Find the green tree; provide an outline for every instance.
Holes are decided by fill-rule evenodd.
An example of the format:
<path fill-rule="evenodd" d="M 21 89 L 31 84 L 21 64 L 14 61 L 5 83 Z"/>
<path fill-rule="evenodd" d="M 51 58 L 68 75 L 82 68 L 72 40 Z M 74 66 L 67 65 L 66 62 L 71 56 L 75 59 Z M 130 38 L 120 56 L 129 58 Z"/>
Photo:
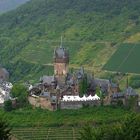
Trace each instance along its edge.
<path fill-rule="evenodd" d="M 127 105 L 128 109 L 133 110 L 131 111 L 136 110 L 137 106 L 138 97 L 137 96 L 135 97 L 128 97 L 127 101 Z"/>
<path fill-rule="evenodd" d="M 10 100 L 8 100 L 4 102 L 4 110 L 7 111 L 12 111 L 13 107 L 12 106 L 12 101 Z"/>
<path fill-rule="evenodd" d="M 101 90 L 99 86 L 97 86 L 96 89 L 96 93 L 100 98 L 101 102 L 101 106 L 105 105 L 104 104 L 104 98 L 105 98 L 104 94 Z"/>
<path fill-rule="evenodd" d="M 0 140 L 10 140 L 11 133 L 9 132 L 11 132 L 11 128 L 10 128 L 8 123 L 2 118 L 0 120 Z"/>
<path fill-rule="evenodd" d="M 132 114 L 128 116 L 122 124 L 121 131 L 123 133 L 120 133 L 121 136 L 125 138 L 125 140 L 133 140 L 131 139 L 136 140 L 140 140 L 140 114 Z"/>
<path fill-rule="evenodd" d="M 83 81 L 82 79 L 79 83 L 79 89 L 80 95 L 78 96 L 82 97 L 84 93 L 83 88 Z"/>
<path fill-rule="evenodd" d="M 87 74 L 84 74 L 83 85 L 83 89 L 84 93 L 87 93 L 88 85 L 88 83 Z"/>
<path fill-rule="evenodd" d="M 17 101 L 18 107 L 23 107 L 27 105 L 28 103 L 28 98 L 27 100 L 28 94 L 27 89 L 24 85 L 20 84 L 15 84 L 12 89 L 11 92 L 11 94 L 13 98 L 17 98 Z"/>
<path fill-rule="evenodd" d="M 127 116 L 125 120 L 119 123 L 116 123 L 112 125 L 105 125 L 97 128 L 93 128 L 88 126 L 83 128 L 83 131 L 80 132 L 80 136 L 79 140 L 140 140 L 140 114 L 132 114 L 128 116 Z"/>
<path fill-rule="evenodd" d="M 79 85 L 80 91 L 80 95 L 81 97 L 85 94 L 87 93 L 88 85 L 87 74 L 84 74 L 84 77 L 80 80 Z"/>
<path fill-rule="evenodd" d="M 79 140 L 94 140 L 94 135 L 93 128 L 92 127 L 88 125 L 89 126 L 84 127 L 82 131 L 80 132 L 80 136 Z"/>

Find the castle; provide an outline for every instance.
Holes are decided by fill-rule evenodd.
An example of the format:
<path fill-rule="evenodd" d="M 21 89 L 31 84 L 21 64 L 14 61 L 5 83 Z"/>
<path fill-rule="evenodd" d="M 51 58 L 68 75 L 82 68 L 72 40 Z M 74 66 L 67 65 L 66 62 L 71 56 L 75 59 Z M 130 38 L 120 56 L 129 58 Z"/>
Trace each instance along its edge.
<path fill-rule="evenodd" d="M 54 74 L 53 76 L 49 76 L 45 75 L 40 78 L 40 83 L 37 84 L 29 87 L 29 101 L 33 106 L 38 107 L 45 108 L 51 110 L 57 110 L 58 108 L 63 109 L 76 109 L 80 108 L 84 105 L 96 106 L 101 104 L 100 100 L 101 101 L 99 96 L 97 96 L 97 88 L 99 88 L 101 94 L 106 96 L 104 100 L 105 104 L 110 104 L 111 102 L 115 102 L 121 99 L 125 104 L 125 99 L 129 96 L 138 96 L 136 92 L 129 87 L 122 92 L 120 91 L 119 86 L 119 85 L 107 79 L 103 79 L 95 78 L 92 74 L 88 73 L 85 72 L 83 67 L 82 67 L 78 70 L 77 70 L 72 73 L 69 72 L 69 52 L 63 46 L 61 40 L 61 45 L 54 50 L 54 57 L 53 55 L 54 63 Z"/>

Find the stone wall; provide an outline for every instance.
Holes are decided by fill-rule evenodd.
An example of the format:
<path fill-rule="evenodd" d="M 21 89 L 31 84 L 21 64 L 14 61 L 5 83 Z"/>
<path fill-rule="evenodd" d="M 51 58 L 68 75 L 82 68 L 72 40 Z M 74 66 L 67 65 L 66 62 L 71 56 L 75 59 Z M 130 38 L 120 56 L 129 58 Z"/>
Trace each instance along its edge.
<path fill-rule="evenodd" d="M 61 101 L 60 104 L 60 109 L 79 109 L 83 107 L 84 106 L 99 106 L 100 105 L 100 101 L 98 100 L 94 100 L 96 101 Z"/>
<path fill-rule="evenodd" d="M 94 100 L 96 101 L 60 101 L 59 104 L 59 108 L 62 109 L 79 109 L 83 107 L 84 106 L 98 106 L 100 105 L 100 101 L 98 100 Z M 35 107 L 41 107 L 43 109 L 47 109 L 51 111 L 53 111 L 57 109 L 56 106 L 57 105 L 52 105 L 50 101 L 51 100 L 49 100 L 46 98 L 41 97 L 37 97 L 29 96 L 28 99 L 30 104 Z"/>
<path fill-rule="evenodd" d="M 41 97 L 37 97 L 29 96 L 28 99 L 30 104 L 35 107 L 39 107 L 43 109 L 47 109 L 51 111 L 55 110 L 54 109 L 54 105 L 53 107 L 50 101 L 51 100 L 46 99 L 48 98 Z"/>

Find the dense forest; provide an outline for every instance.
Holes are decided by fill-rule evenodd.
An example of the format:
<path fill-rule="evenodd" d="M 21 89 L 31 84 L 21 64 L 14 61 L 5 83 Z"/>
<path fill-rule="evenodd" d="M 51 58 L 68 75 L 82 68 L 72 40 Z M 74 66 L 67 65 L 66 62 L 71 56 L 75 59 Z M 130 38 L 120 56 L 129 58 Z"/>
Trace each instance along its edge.
<path fill-rule="evenodd" d="M 81 66 L 80 65 L 94 66 L 98 65 L 103 66 L 107 61 L 116 49 L 116 45 L 123 42 L 139 42 L 140 32 L 140 0 L 73 0 L 32 0 L 15 10 L 11 12 L 6 13 L 0 16 L 0 45 L 1 49 L 0 54 L 0 58 L 1 64 L 10 69 L 11 75 L 14 70 L 14 66 L 16 66 L 17 72 L 13 74 L 20 78 L 19 73 L 30 74 L 32 70 L 30 68 L 27 70 L 22 69 L 21 65 L 16 65 L 20 60 L 20 63 L 23 62 L 23 64 L 34 65 L 50 64 L 52 61 L 53 49 L 60 45 L 60 36 L 63 35 L 63 45 L 69 50 L 71 58 L 70 64 Z"/>

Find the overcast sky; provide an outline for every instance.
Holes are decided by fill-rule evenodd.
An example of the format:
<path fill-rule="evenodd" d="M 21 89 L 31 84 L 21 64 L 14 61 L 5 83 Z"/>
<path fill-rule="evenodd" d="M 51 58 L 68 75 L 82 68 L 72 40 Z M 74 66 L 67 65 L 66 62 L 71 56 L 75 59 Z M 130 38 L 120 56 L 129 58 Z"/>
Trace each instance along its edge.
<path fill-rule="evenodd" d="M 15 8 L 21 4 L 25 3 L 26 2 L 30 0 L 0 0 L 0 12 L 4 12 Z"/>

